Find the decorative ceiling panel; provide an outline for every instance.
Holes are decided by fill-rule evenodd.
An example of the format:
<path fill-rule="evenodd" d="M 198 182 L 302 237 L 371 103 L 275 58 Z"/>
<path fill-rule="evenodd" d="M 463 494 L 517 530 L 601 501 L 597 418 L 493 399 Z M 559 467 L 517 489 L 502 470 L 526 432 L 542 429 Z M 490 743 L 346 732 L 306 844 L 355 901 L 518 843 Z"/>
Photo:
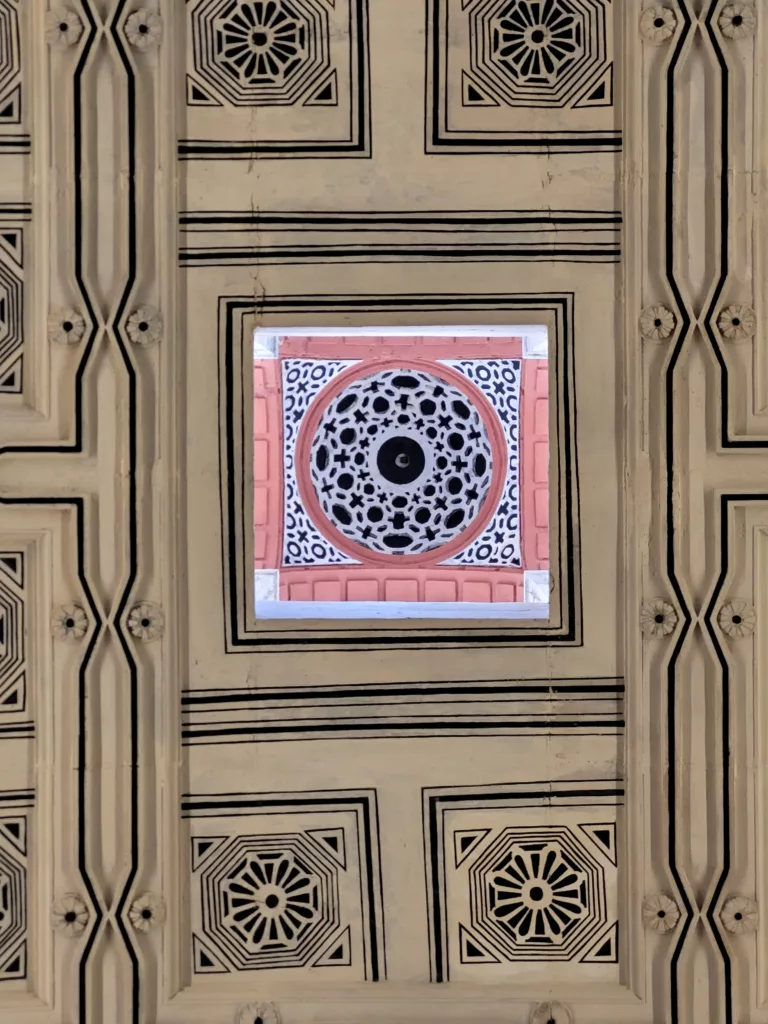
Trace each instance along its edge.
<path fill-rule="evenodd" d="M 764 11 L 752 0 L 155 0 L 0 1 L 0 1021 L 112 1024 L 392 1024 L 396 1022 L 765 1022 L 765 598 L 765 193 Z"/>

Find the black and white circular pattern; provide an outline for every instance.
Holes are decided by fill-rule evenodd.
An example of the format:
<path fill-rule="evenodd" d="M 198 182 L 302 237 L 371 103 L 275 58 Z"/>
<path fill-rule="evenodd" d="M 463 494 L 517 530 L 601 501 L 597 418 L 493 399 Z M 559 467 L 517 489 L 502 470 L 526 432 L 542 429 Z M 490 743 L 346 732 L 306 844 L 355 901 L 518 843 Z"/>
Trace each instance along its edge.
<path fill-rule="evenodd" d="M 311 445 L 310 474 L 315 494 L 327 518 L 345 537 L 373 551 L 387 555 L 418 555 L 446 545 L 466 530 L 477 517 L 490 490 L 492 475 L 492 448 L 482 417 L 465 393 L 436 375 L 421 370 L 390 368 L 353 381 L 334 398 L 322 414 Z"/>

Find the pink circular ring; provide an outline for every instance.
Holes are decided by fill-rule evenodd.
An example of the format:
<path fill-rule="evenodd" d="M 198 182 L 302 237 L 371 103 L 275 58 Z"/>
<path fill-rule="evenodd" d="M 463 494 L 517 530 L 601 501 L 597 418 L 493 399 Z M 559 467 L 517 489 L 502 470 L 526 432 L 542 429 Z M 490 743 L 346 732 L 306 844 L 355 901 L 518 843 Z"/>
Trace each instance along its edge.
<path fill-rule="evenodd" d="M 295 464 L 298 487 L 305 508 L 314 524 L 328 541 L 340 550 L 365 564 L 383 566 L 432 565 L 446 560 L 470 544 L 485 528 L 496 510 L 506 479 L 506 442 L 502 428 L 492 407 L 480 390 L 460 373 L 444 365 L 425 360 L 391 359 L 358 364 L 341 373 L 320 392 L 302 422 L 297 440 Z M 311 445 L 322 415 L 330 403 L 350 382 L 387 369 L 419 370 L 441 378 L 465 394 L 478 410 L 488 434 L 493 458 L 492 478 L 488 493 L 475 521 L 451 541 L 430 551 L 412 555 L 393 554 L 389 555 L 373 551 L 349 539 L 328 520 L 316 496 L 310 475 L 309 462 Z"/>

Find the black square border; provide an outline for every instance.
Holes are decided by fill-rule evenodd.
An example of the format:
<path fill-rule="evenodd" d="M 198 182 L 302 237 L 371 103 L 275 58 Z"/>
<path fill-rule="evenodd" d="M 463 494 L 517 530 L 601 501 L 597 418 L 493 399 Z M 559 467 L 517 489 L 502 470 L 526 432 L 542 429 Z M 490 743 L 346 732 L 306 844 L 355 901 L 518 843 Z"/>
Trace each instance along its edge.
<path fill-rule="evenodd" d="M 459 154 L 480 153 L 508 154 L 525 153 L 610 153 L 622 150 L 622 133 L 619 129 L 606 131 L 498 132 L 498 138 L 490 137 L 490 133 L 465 130 L 452 130 L 448 127 L 447 90 L 444 85 L 447 41 L 441 41 L 441 21 L 447 10 L 447 0 L 426 0 L 426 84 L 425 107 L 425 153 Z"/>
<path fill-rule="evenodd" d="M 430 951 L 430 981 L 440 983 L 448 981 L 447 942 L 447 913 L 443 896 L 445 872 L 444 811 L 452 805 L 471 807 L 491 807 L 506 803 L 511 807 L 534 807 L 623 805 L 625 793 L 623 779 L 617 778 L 560 781 L 544 780 L 497 785 L 456 787 L 422 788 L 422 799 L 426 897 Z"/>
<path fill-rule="evenodd" d="M 442 647 L 512 646 L 582 646 L 582 586 L 581 581 L 578 468 L 573 358 L 573 293 L 539 293 L 515 295 L 400 294 L 396 295 L 300 295 L 253 297 L 227 296 L 219 297 L 219 357 L 220 501 L 222 540 L 222 576 L 226 653 L 294 650 L 410 649 Z M 462 621 L 459 627 L 435 634 L 435 626 L 418 626 L 418 619 L 408 623 L 408 635 L 401 635 L 402 625 L 386 627 L 324 627 L 314 635 L 252 627 L 251 590 L 243 570 L 248 563 L 245 524 L 248 509 L 242 453 L 246 450 L 243 383 L 244 341 L 241 320 L 244 315 L 362 312 L 467 312 L 477 315 L 486 311 L 555 314 L 553 357 L 549 360 L 554 372 L 558 423 L 556 447 L 551 447 L 551 459 L 556 469 L 561 525 L 556 565 L 560 580 L 560 622 L 500 633 Z"/>
<path fill-rule="evenodd" d="M 387 975 L 384 906 L 381 872 L 380 837 L 377 793 L 375 789 L 365 790 L 324 790 L 313 792 L 184 794 L 181 803 L 181 818 L 249 816 L 268 813 L 279 814 L 293 814 L 315 810 L 352 810 L 357 817 L 358 831 L 358 850 L 361 867 L 361 894 L 367 980 L 375 982 L 385 980 Z M 363 890 L 363 868 L 365 885 Z"/>
<path fill-rule="evenodd" d="M 212 159 L 223 160 L 249 160 L 255 158 L 371 158 L 371 122 L 370 57 L 368 0 L 349 0 L 353 23 L 356 29 L 355 35 L 350 37 L 350 50 L 352 57 L 352 86 L 349 136 L 345 139 L 320 141 L 303 141 L 275 140 L 262 142 L 226 140 L 179 139 L 177 153 L 180 160 Z"/>

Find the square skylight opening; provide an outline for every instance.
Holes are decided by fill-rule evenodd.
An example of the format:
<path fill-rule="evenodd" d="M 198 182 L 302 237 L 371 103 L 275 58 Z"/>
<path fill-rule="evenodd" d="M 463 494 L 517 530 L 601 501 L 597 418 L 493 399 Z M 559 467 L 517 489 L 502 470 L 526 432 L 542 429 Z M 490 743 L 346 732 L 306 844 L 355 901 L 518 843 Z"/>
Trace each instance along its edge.
<path fill-rule="evenodd" d="M 256 619 L 547 619 L 549 615 L 549 376 L 547 327 L 541 325 L 494 327 L 272 328 L 253 332 L 254 604 Z"/>

